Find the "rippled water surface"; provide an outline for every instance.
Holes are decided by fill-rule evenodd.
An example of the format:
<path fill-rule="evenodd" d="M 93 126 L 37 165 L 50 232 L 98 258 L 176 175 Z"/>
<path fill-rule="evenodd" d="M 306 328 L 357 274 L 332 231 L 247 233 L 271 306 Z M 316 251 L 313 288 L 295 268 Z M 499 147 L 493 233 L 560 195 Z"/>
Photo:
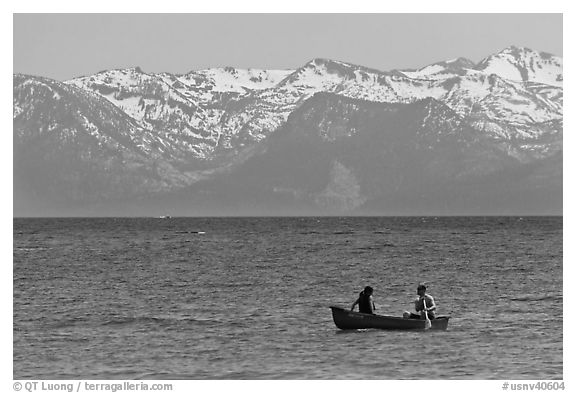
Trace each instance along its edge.
<path fill-rule="evenodd" d="M 19 379 L 321 379 L 562 379 L 562 217 L 484 218 L 412 218 L 332 218 L 14 219 L 14 378 Z M 364 285 L 373 285 L 378 314 L 400 315 L 411 306 L 417 282 L 425 281 L 438 304 L 440 315 L 451 315 L 448 331 L 411 332 L 370 330 L 346 332 L 337 330 L 332 320 L 329 305 L 349 306 Z"/>

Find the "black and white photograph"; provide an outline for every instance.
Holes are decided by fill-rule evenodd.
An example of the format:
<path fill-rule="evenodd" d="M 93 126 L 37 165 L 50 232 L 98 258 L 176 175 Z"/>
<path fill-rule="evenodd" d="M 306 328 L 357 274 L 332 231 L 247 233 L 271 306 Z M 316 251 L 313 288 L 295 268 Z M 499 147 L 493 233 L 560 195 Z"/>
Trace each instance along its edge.
<path fill-rule="evenodd" d="M 56 7 L 53 13 L 13 12 L 12 239 L 12 391 L 91 391 L 112 389 L 121 380 L 123 390 L 192 391 L 173 388 L 167 381 L 230 380 L 366 380 L 386 382 L 491 381 L 491 391 L 531 390 L 568 391 L 566 379 L 563 292 L 563 37 L 563 13 L 383 13 L 366 11 L 353 13 L 209 13 L 117 13 L 63 13 Z"/>

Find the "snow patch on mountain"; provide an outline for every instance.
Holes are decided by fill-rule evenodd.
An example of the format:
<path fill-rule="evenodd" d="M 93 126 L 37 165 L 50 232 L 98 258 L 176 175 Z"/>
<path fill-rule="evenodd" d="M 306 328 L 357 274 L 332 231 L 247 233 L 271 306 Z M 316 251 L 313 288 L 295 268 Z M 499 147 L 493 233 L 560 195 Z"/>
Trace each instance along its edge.
<path fill-rule="evenodd" d="M 247 89 L 258 90 L 274 87 L 278 83 L 287 76 L 293 72 L 293 70 L 272 70 L 250 69 L 238 69 L 229 67 L 223 68 L 215 68 L 197 71 L 192 74 L 197 75 L 201 75 L 212 81 L 212 90 L 218 92 L 225 92 L 246 93 Z"/>

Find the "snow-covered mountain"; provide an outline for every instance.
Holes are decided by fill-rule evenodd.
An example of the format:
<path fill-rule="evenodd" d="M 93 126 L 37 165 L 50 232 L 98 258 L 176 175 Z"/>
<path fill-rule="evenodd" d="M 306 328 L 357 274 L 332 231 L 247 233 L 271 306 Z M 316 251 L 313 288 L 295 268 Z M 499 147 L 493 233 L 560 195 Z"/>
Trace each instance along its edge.
<path fill-rule="evenodd" d="M 294 70 L 239 69 L 228 67 L 194 71 L 182 75 L 143 72 L 139 67 L 106 71 L 73 79 L 62 83 L 45 78 L 20 75 L 14 75 L 14 119 L 15 171 L 22 180 L 38 177 L 31 174 L 42 168 L 62 168 L 64 164 L 54 158 L 61 152 L 75 151 L 69 158 L 78 169 L 88 162 L 100 178 L 115 177 L 109 184 L 129 184 L 123 192 L 95 192 L 91 199 L 172 192 L 233 172 L 269 148 L 270 138 L 285 129 L 299 115 L 303 123 L 311 113 L 300 110 L 312 103 L 320 104 L 319 95 L 326 94 L 352 101 L 334 111 L 320 111 L 327 116 L 310 126 L 323 132 L 325 143 L 335 143 L 334 135 L 354 138 L 359 128 L 351 120 L 357 113 L 381 113 L 366 109 L 381 105 L 398 104 L 411 111 L 421 133 L 426 133 L 430 145 L 460 137 L 458 130 L 477 133 L 467 144 L 486 143 L 503 154 L 502 160 L 525 165 L 557 156 L 562 150 L 563 87 L 562 58 L 524 48 L 509 47 L 475 64 L 468 59 L 460 58 L 434 63 L 418 69 L 382 71 L 334 60 L 316 58 Z M 83 177 L 81 169 L 67 174 L 64 182 L 74 189 L 74 180 Z M 84 199 L 86 193 L 75 190 L 71 199 Z M 112 172 L 101 162 L 116 163 Z M 438 103 L 425 106 L 425 117 L 419 102 Z M 379 196 L 369 192 L 366 202 Z M 400 138 L 401 134 L 392 133 L 388 138 Z M 447 139 L 440 137 L 444 132 L 452 136 Z M 25 187 L 34 188 L 33 181 Z M 362 187 L 371 189 L 365 181 Z"/>
<path fill-rule="evenodd" d="M 563 58 L 547 53 L 535 51 L 527 48 L 511 46 L 496 54 L 488 57 L 479 63 L 475 68 L 481 72 L 498 75 L 505 79 L 516 81 L 531 82 L 560 87 L 562 87 L 563 79 Z"/>
<path fill-rule="evenodd" d="M 285 122 L 289 114 L 304 101 L 319 92 L 335 93 L 346 97 L 378 102 L 400 102 L 407 103 L 430 97 L 445 103 L 476 126 L 502 139 L 530 139 L 543 133 L 541 123 L 562 120 L 562 58 L 522 48 L 511 47 L 486 58 L 476 66 L 469 60 L 462 58 L 436 63 L 417 70 L 383 72 L 333 60 L 314 59 L 296 70 L 239 70 L 231 67 L 194 71 L 184 75 L 158 74 L 145 74 L 138 68 L 108 71 L 91 76 L 73 79 L 67 83 L 99 93 L 146 127 L 165 131 L 170 135 L 183 135 L 192 140 L 188 148 L 191 155 L 201 158 L 209 158 L 222 149 L 235 149 L 235 142 L 243 145 L 263 139 Z"/>
<path fill-rule="evenodd" d="M 180 146 L 151 130 L 144 128 L 119 108 L 97 94 L 46 78 L 17 75 L 13 77 L 14 91 L 14 168 L 15 186 L 19 181 L 40 183 L 51 192 L 60 192 L 66 190 L 71 199 L 97 200 L 101 198 L 138 196 L 143 193 L 163 192 L 183 187 L 193 181 L 193 175 L 176 168 L 173 156 L 178 156 Z"/>
<path fill-rule="evenodd" d="M 300 212 L 330 211 L 335 212 L 357 212 L 368 214 L 495 214 L 527 212 L 531 209 L 558 208 L 561 192 L 561 159 L 533 161 L 533 166 L 519 163 L 484 133 L 468 125 L 459 115 L 437 100 L 430 98 L 407 104 L 367 102 L 330 93 L 318 93 L 297 108 L 282 128 L 270 136 L 259 151 L 233 172 L 194 184 L 189 195 L 202 195 L 202 199 L 193 199 L 196 205 L 209 207 L 215 200 L 219 206 L 226 206 L 230 215 L 234 210 L 257 209 L 274 212 L 295 204 Z M 548 175 L 540 179 L 542 172 Z"/>

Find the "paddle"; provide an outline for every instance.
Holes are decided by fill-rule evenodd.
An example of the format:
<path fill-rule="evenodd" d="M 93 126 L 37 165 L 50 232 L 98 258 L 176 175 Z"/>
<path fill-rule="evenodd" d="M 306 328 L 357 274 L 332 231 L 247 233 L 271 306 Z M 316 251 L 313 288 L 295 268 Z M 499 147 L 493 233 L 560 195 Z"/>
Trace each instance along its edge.
<path fill-rule="evenodd" d="M 427 314 L 427 310 L 426 312 L 427 307 L 425 299 L 425 297 L 423 297 L 423 306 L 424 308 L 422 312 L 424 313 L 425 319 L 425 330 L 428 329 L 430 329 L 432 325 L 430 320 Z"/>

